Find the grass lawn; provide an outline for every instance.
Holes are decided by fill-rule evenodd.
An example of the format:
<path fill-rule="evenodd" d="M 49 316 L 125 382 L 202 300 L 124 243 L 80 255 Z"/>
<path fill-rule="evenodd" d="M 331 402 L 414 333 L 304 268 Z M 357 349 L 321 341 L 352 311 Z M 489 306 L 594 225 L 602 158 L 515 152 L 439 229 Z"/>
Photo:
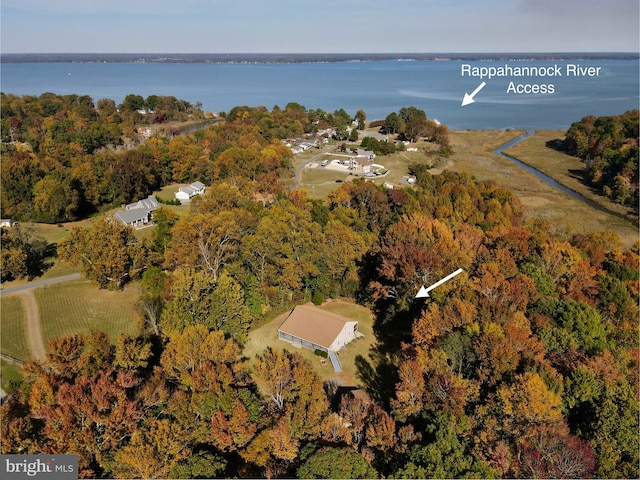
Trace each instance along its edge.
<path fill-rule="evenodd" d="M 14 385 L 17 385 L 22 379 L 20 372 L 20 366 L 12 364 L 0 359 L 0 364 L 1 386 L 5 392 L 10 393 L 14 390 Z"/>
<path fill-rule="evenodd" d="M 22 302 L 19 296 L 10 295 L 0 298 L 0 307 L 2 315 L 0 325 L 0 351 L 4 354 L 9 355 L 23 361 L 29 360 L 31 356 L 26 336 L 26 317 L 23 309 Z"/>
<path fill-rule="evenodd" d="M 34 291 L 39 306 L 41 326 L 45 346 L 50 339 L 68 336 L 78 333 L 88 333 L 94 330 L 105 331 L 109 336 L 114 343 L 121 333 L 136 334 L 138 320 L 134 305 L 140 294 L 139 286 L 135 283 L 127 285 L 123 291 L 118 292 L 101 290 L 87 280 L 82 279 L 74 281 L 51 285 L 45 288 L 39 288 Z"/>
<path fill-rule="evenodd" d="M 338 375 L 334 372 L 330 361 L 316 355 L 310 350 L 303 348 L 297 348 L 290 344 L 278 339 L 277 329 L 287 316 L 288 312 L 277 317 L 270 322 L 250 332 L 248 341 L 243 350 L 244 355 L 250 359 L 256 358 L 268 347 L 275 349 L 283 349 L 298 353 L 313 364 L 323 381 L 333 378 L 338 378 L 343 385 L 359 385 L 355 362 L 355 358 L 359 355 L 368 358 L 371 347 L 375 344 L 375 337 L 373 333 L 373 316 L 367 308 L 345 301 L 337 300 L 325 302 L 320 308 L 358 321 L 358 331 L 365 336 L 355 340 L 348 344 L 346 348 L 338 352 L 343 372 Z"/>

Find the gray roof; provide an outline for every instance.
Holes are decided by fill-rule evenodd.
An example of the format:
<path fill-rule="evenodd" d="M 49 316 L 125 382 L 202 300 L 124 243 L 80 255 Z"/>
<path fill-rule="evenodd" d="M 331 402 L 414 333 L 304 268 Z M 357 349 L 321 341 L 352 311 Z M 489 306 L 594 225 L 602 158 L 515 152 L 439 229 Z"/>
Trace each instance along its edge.
<path fill-rule="evenodd" d="M 202 182 L 196 181 L 197 182 L 193 182 L 190 186 L 195 189 L 200 190 L 204 189 L 205 187 L 205 186 Z"/>
<path fill-rule="evenodd" d="M 150 210 L 139 208 L 128 210 L 119 210 L 114 214 L 114 218 L 120 221 L 126 225 L 140 221 L 148 220 L 149 216 Z"/>
<path fill-rule="evenodd" d="M 157 209 L 159 205 L 155 196 L 150 195 L 146 198 L 130 204 L 126 205 L 127 210 L 138 209 L 145 209 L 151 211 Z"/>

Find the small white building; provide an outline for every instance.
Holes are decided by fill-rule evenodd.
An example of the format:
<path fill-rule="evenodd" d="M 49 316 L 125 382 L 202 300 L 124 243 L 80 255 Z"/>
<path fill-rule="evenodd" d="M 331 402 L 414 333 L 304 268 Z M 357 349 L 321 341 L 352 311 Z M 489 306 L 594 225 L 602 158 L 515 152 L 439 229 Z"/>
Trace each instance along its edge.
<path fill-rule="evenodd" d="M 202 182 L 197 181 L 189 185 L 190 186 L 179 187 L 179 190 L 175 194 L 176 199 L 180 200 L 181 203 L 188 201 L 194 196 L 204 194 L 206 187 Z"/>
<path fill-rule="evenodd" d="M 11 227 L 16 223 L 9 218 L 2 218 L 4 219 L 0 219 L 0 227 Z"/>

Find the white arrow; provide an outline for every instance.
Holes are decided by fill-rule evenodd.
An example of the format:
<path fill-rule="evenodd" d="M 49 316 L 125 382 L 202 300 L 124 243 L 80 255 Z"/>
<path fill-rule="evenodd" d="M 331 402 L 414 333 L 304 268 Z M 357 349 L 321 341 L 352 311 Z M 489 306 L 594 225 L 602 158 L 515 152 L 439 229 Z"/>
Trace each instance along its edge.
<path fill-rule="evenodd" d="M 465 93 L 464 96 L 461 106 L 465 106 L 471 104 L 475 102 L 474 97 L 486 86 L 486 82 L 483 81 L 474 91 L 470 94 Z"/>
<path fill-rule="evenodd" d="M 430 287 L 426 288 L 422 286 L 419 291 L 415 298 L 420 298 L 429 297 L 429 292 L 435 288 L 449 280 L 459 274 L 463 272 L 462 267 L 454 272 L 442 279 L 430 286 Z"/>

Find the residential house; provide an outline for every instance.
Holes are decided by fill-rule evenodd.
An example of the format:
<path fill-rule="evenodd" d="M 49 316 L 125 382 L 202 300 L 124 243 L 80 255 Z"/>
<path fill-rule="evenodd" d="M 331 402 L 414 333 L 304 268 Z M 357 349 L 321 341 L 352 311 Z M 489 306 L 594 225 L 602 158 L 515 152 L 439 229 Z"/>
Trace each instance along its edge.
<path fill-rule="evenodd" d="M 9 218 L 2 218 L 4 219 L 0 219 L 0 227 L 11 227 L 16 223 Z"/>
<path fill-rule="evenodd" d="M 126 205 L 126 210 L 139 209 L 146 209 L 152 211 L 159 207 L 158 201 L 154 195 L 150 195 L 146 198 L 130 204 Z"/>
<path fill-rule="evenodd" d="M 358 155 L 350 158 L 349 166 L 350 170 L 354 170 L 357 173 L 362 174 L 366 174 L 371 172 L 371 164 L 367 157 Z"/>
<path fill-rule="evenodd" d="M 335 371 L 341 371 L 340 365 L 336 352 L 344 347 L 350 342 L 361 335 L 358 331 L 358 322 L 311 305 L 299 305 L 293 309 L 289 315 L 281 325 L 278 330 L 279 339 L 290 343 L 295 346 L 307 348 L 313 350 L 320 350 L 328 353 Z"/>
<path fill-rule="evenodd" d="M 188 202 L 193 196 L 204 194 L 206 187 L 202 182 L 197 181 L 193 183 L 188 186 L 180 187 L 179 188 L 178 192 L 175 193 L 175 197 L 183 203 Z"/>
<path fill-rule="evenodd" d="M 143 226 L 149 223 L 151 219 L 151 211 L 146 209 L 138 208 L 140 209 L 123 210 L 119 210 L 114 214 L 114 218 L 119 221 L 125 225 L 135 227 L 135 228 Z"/>
<path fill-rule="evenodd" d="M 132 203 L 125 206 L 125 210 L 119 210 L 114 214 L 114 218 L 126 225 L 134 227 L 140 227 L 149 223 L 152 217 L 152 212 L 160 207 L 157 200 L 154 195 L 150 195 L 146 198 Z"/>

